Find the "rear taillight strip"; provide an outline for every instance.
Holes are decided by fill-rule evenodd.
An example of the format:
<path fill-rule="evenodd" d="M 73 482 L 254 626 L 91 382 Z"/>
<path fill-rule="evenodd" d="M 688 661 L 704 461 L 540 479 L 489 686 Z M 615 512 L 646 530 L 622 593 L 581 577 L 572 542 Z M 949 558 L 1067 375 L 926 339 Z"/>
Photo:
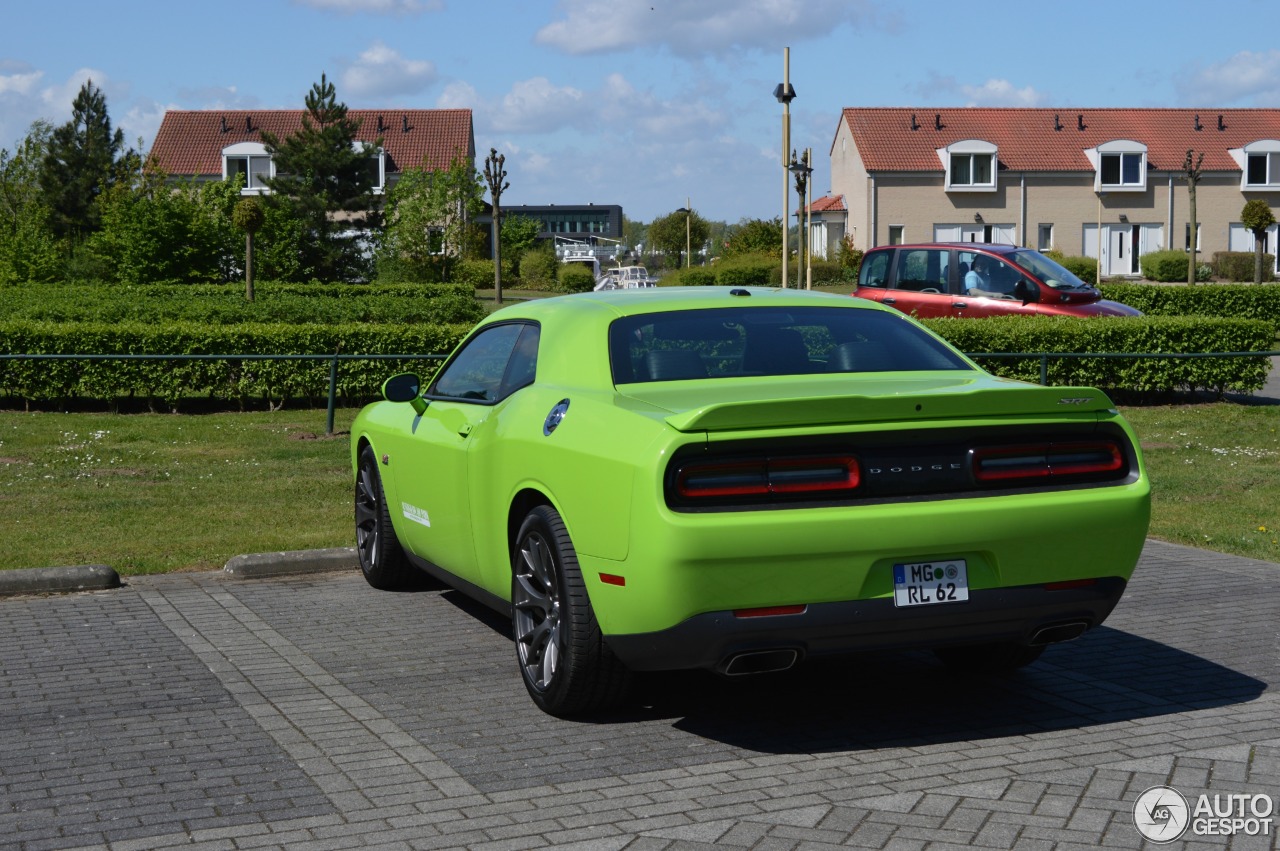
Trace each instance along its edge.
<path fill-rule="evenodd" d="M 736 461 L 688 464 L 679 469 L 676 476 L 676 491 L 683 499 L 704 499 L 814 493 L 855 490 L 861 482 L 861 472 L 857 459 L 852 456 L 831 456 L 827 457 L 769 457 Z"/>
<path fill-rule="evenodd" d="M 983 482 L 1075 476 L 1101 475 L 1121 472 L 1125 466 L 1125 459 L 1119 447 L 1111 441 L 1093 442 L 1046 443 L 975 449 L 970 452 L 971 467 L 975 480 Z"/>

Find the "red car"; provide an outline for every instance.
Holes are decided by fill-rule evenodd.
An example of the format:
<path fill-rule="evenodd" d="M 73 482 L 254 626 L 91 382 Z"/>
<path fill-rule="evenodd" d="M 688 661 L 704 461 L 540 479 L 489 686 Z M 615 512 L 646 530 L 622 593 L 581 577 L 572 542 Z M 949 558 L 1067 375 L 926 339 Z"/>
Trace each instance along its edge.
<path fill-rule="evenodd" d="M 1102 299 L 1099 291 L 1059 264 L 1036 251 L 1015 246 L 979 243 L 929 243 L 876 247 L 865 253 L 855 294 L 921 318 L 1014 315 L 1139 316 L 1141 311 L 1121 303 Z"/>

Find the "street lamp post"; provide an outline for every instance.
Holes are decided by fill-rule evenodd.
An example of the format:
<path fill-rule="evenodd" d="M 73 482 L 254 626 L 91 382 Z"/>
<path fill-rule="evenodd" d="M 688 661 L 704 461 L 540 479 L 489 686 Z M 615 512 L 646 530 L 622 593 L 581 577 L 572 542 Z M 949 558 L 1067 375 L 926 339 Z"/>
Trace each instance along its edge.
<path fill-rule="evenodd" d="M 691 219 L 692 211 L 690 198 L 686 197 L 686 207 L 678 209 L 674 212 L 686 214 L 686 268 L 690 267 L 691 247 Z"/>
<path fill-rule="evenodd" d="M 806 278 L 808 263 L 808 239 L 805 233 L 805 217 L 808 179 L 813 170 L 809 163 L 811 157 L 807 148 L 803 160 L 798 159 L 794 151 L 792 152 L 789 169 L 795 176 L 796 190 L 800 205 L 797 215 L 799 238 L 798 248 L 800 252 L 797 271 L 797 289 L 801 286 L 801 280 Z"/>
<path fill-rule="evenodd" d="M 789 103 L 796 97 L 796 93 L 789 80 L 789 46 L 784 51 L 784 81 L 775 88 L 774 96 L 783 106 L 782 129 L 782 147 L 781 151 L 782 167 L 782 254 L 781 281 L 783 289 L 787 287 L 788 277 L 788 224 L 790 216 L 788 210 L 789 189 L 788 172 L 789 165 L 788 156 L 790 149 L 790 120 Z"/>
<path fill-rule="evenodd" d="M 491 194 L 493 211 L 492 230 L 493 254 L 495 273 L 495 303 L 502 303 L 502 294 L 500 270 L 500 196 L 511 185 L 505 181 L 506 175 L 504 167 L 505 155 L 499 155 L 495 149 L 491 148 L 490 155 L 485 159 L 484 174 Z"/>

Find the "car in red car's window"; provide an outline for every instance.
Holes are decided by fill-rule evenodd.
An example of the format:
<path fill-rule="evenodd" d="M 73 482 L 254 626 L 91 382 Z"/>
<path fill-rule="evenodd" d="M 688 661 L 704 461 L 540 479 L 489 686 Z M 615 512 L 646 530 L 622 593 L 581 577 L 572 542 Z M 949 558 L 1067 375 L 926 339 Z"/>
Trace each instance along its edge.
<path fill-rule="evenodd" d="M 1141 312 L 1119 302 L 1102 299 L 1100 291 L 1048 257 L 1031 249 L 1007 245 L 976 243 L 931 243 L 923 244 L 884 246 L 870 249 L 863 258 L 855 296 L 872 300 L 919 317 L 981 317 L 1007 315 L 1136 316 Z"/>

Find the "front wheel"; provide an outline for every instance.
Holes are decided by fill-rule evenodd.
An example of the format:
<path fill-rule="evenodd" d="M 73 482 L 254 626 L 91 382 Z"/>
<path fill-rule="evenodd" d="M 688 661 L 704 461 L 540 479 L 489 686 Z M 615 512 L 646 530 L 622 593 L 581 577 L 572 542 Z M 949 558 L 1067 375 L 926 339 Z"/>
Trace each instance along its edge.
<path fill-rule="evenodd" d="M 380 478 L 376 455 L 371 446 L 365 445 L 359 455 L 355 488 L 355 527 L 358 559 L 363 575 L 372 587 L 382 590 L 393 590 L 406 584 L 413 572 L 393 529 L 385 495 Z"/>
<path fill-rule="evenodd" d="M 629 688 L 630 672 L 618 661 L 604 641 L 587 594 L 574 549 L 559 513 L 545 504 L 530 511 L 520 527 L 513 550 L 512 583 L 513 628 L 519 667 L 529 695 L 540 709 L 552 715 L 564 716 L 607 709 L 621 702 Z"/>

